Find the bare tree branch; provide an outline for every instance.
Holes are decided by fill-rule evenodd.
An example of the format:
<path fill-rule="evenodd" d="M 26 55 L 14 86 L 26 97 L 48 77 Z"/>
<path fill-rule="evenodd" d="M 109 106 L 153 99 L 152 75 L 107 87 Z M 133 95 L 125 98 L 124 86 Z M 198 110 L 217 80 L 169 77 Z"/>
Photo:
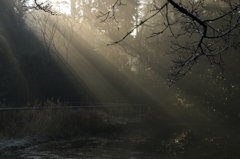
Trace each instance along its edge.
<path fill-rule="evenodd" d="M 235 1 L 235 3 L 230 0 L 224 0 L 225 6 L 228 6 L 229 10 L 221 13 L 218 17 L 204 19 L 202 15 L 202 10 L 204 10 L 204 0 L 194 1 L 188 1 L 187 5 L 182 2 L 178 3 L 174 0 L 167 0 L 161 7 L 157 7 L 156 1 L 153 2 L 154 10 L 156 12 L 144 20 L 140 21 L 137 25 L 123 36 L 120 40 L 113 42 L 107 45 L 114 45 L 119 43 L 123 41 L 137 29 L 141 26 L 143 26 L 152 19 L 157 16 L 161 12 L 165 11 L 165 21 L 163 20 L 163 27 L 160 31 L 151 33 L 153 34 L 148 37 L 154 37 L 161 34 L 164 34 L 168 29 L 174 41 L 172 43 L 171 50 L 166 54 L 177 54 L 178 59 L 173 61 L 174 65 L 171 67 L 171 71 L 169 77 L 170 85 L 174 83 L 180 79 L 184 76 L 190 71 L 196 63 L 199 58 L 203 56 L 213 65 L 217 65 L 223 70 L 224 63 L 221 55 L 232 47 L 236 49 L 239 47 L 240 43 L 237 43 L 236 40 L 238 41 L 238 34 L 233 32 L 240 27 L 240 17 L 239 13 L 240 7 L 240 3 Z M 180 16 L 181 20 L 178 19 L 174 21 L 170 19 L 170 12 L 169 8 L 170 6 L 175 9 L 175 12 Z M 177 30 L 171 27 L 177 25 L 181 25 L 181 29 Z M 186 38 L 181 38 L 182 36 L 190 38 L 187 41 Z M 107 13 L 101 15 L 109 15 L 111 11 Z M 222 22 L 221 26 L 218 26 L 217 23 L 221 23 Z M 108 18 L 107 16 L 104 20 L 104 23 Z M 114 4 L 112 9 L 113 11 L 115 6 Z M 112 16 L 115 16 L 113 12 Z"/>
<path fill-rule="evenodd" d="M 109 11 L 105 13 L 99 12 L 99 15 L 96 16 L 97 19 L 101 19 L 99 20 L 103 23 L 108 19 L 112 19 L 110 18 L 114 19 L 114 20 L 117 24 L 118 22 L 115 15 L 115 9 L 118 4 L 118 6 L 122 6 L 127 5 L 121 2 L 123 1 L 119 0 L 116 0 L 116 1 L 109 10 Z"/>
<path fill-rule="evenodd" d="M 142 21 L 141 20 L 139 24 L 138 24 L 126 34 L 123 38 L 118 41 L 113 42 L 107 45 L 114 45 L 119 43 L 125 40 L 128 36 L 132 34 L 135 29 L 137 29 L 145 23 L 154 17 L 162 11 L 162 9 L 164 9 L 168 4 L 168 2 L 166 2 L 162 7 L 157 9 L 156 13 L 155 13 L 149 17 Z M 163 32 L 165 31 L 164 29 Z M 167 26 L 166 28 L 168 28 Z"/>
<path fill-rule="evenodd" d="M 206 1 L 202 0 L 194 1 L 196 0 L 182 0 L 178 1 L 174 0 L 162 0 L 161 2 L 162 6 L 158 7 L 157 1 L 153 0 L 151 9 L 148 10 L 152 13 L 148 16 L 147 14 L 145 19 L 140 20 L 140 18 L 135 21 L 139 22 L 120 39 L 107 45 L 115 45 L 122 42 L 136 30 L 139 30 L 146 26 L 150 26 L 155 29 L 151 23 L 153 19 L 159 17 L 161 21 L 157 31 L 155 30 L 148 36 L 151 38 L 163 34 L 169 34 L 168 37 L 171 38 L 171 50 L 165 54 L 176 54 L 178 58 L 172 62 L 175 64 L 171 67 L 169 77 L 170 85 L 174 83 L 190 72 L 200 57 L 204 57 L 213 65 L 217 65 L 223 70 L 224 63 L 222 58 L 222 54 L 227 52 L 231 48 L 238 49 L 240 46 L 239 32 L 240 34 L 240 2 L 237 0 L 227 0 L 221 1 L 224 7 L 220 12 L 219 8 L 218 16 L 206 15 L 205 14 L 211 11 L 205 9 L 206 5 Z M 125 6 L 126 4 L 122 3 L 122 0 L 115 0 L 115 2 L 110 6 L 106 12 L 101 12 L 95 17 L 104 23 L 111 18 L 115 23 L 119 23 L 116 16 L 118 10 L 118 6 Z M 53 14 L 57 14 L 52 11 L 52 7 L 48 1 L 40 3 L 36 0 L 34 0 L 35 6 L 29 7 Z M 172 13 L 174 13 L 174 18 L 172 18 Z"/>
<path fill-rule="evenodd" d="M 34 4 L 36 5 L 32 6 L 28 6 L 29 9 L 32 9 L 41 10 L 47 13 L 50 13 L 51 15 L 55 15 L 58 13 L 53 11 L 52 10 L 52 6 L 50 2 L 48 1 L 50 0 L 48 0 L 44 2 L 39 3 L 38 0 L 34 0 Z M 27 7 L 26 5 L 25 7 Z"/>

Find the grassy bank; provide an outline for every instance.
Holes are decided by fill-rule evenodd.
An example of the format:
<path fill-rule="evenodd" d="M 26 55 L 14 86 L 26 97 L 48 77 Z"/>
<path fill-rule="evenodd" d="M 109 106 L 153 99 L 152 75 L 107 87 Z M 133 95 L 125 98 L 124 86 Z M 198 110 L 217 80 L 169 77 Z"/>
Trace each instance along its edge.
<path fill-rule="evenodd" d="M 103 137 L 110 143 L 114 145 L 116 140 L 121 143 L 130 143 L 143 151 L 156 151 L 164 154 L 170 154 L 184 158 L 187 156 L 202 158 L 239 158 L 239 144 L 240 140 L 239 135 L 240 130 L 238 125 L 233 125 L 221 123 L 206 122 L 202 123 L 195 123 L 191 122 L 187 123 L 174 123 L 163 119 L 163 117 L 159 115 L 150 115 L 145 121 L 133 122 L 133 119 L 121 118 L 111 118 L 104 111 L 98 110 L 77 110 L 56 108 L 58 104 L 50 102 L 41 105 L 47 109 L 30 110 L 22 111 L 10 111 L 1 113 L 0 132 L 0 159 L 3 152 L 22 149 L 30 146 L 54 140 L 86 136 L 88 137 L 97 136 Z M 35 107 L 40 105 L 33 105 Z"/>
<path fill-rule="evenodd" d="M 106 129 L 110 123 L 108 119 L 108 115 L 104 112 L 100 110 L 81 110 L 61 109 L 61 107 L 56 109 L 57 104 L 51 102 L 47 102 L 40 105 L 46 109 L 29 110 L 19 111 L 9 111 L 1 112 L 0 117 L 1 118 L 0 123 L 0 138 L 22 138 L 26 137 L 37 138 L 56 138 L 71 137 L 85 134 L 99 134 L 106 130 Z M 33 106 L 40 106 L 39 104 Z"/>

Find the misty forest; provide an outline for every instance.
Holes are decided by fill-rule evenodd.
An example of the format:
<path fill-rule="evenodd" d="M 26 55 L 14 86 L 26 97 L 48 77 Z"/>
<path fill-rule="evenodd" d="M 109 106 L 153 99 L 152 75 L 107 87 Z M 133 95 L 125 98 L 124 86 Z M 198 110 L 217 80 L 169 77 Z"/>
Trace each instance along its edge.
<path fill-rule="evenodd" d="M 174 158 L 219 158 L 240 158 L 240 124 L 240 74 L 239 70 L 240 50 L 240 0 L 235 0 L 0 0 L 0 158 L 12 159 L 19 158 L 67 158 L 96 158 L 106 159 L 117 158 L 121 159 Z"/>

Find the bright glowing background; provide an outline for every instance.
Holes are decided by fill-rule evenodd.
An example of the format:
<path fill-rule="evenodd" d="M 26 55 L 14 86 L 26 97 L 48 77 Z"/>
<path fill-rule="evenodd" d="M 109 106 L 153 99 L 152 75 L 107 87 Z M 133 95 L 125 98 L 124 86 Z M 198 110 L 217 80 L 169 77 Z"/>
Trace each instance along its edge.
<path fill-rule="evenodd" d="M 67 15 L 71 14 L 71 10 L 70 5 L 71 7 L 70 0 L 51 0 L 51 2 L 55 9 L 61 13 L 65 14 L 69 14 Z"/>
<path fill-rule="evenodd" d="M 71 7 L 70 9 L 71 3 L 70 5 L 70 0 L 47 0 L 49 1 L 45 0 L 38 0 L 36 1 L 40 4 L 41 3 L 46 3 L 44 4 L 50 3 L 54 10 L 58 10 L 56 11 L 59 12 L 63 14 L 68 14 L 68 16 L 71 12 Z M 34 0 L 29 0 L 27 3 L 28 6 L 34 6 Z"/>

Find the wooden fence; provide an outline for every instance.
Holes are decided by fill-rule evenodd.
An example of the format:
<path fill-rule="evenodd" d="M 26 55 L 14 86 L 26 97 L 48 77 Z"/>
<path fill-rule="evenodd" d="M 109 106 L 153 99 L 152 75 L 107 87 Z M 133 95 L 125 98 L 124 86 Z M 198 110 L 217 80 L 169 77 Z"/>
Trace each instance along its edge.
<path fill-rule="evenodd" d="M 0 117 L 2 117 L 4 112 L 9 111 L 17 111 L 15 112 L 22 111 L 34 110 L 51 109 L 72 110 L 74 109 L 87 110 L 93 109 L 102 110 L 106 112 L 110 115 L 113 116 L 124 117 L 128 117 L 145 114 L 150 111 L 150 107 L 142 104 L 117 104 L 111 105 L 111 104 L 109 105 L 94 105 L 76 106 L 63 106 L 45 107 L 30 107 L 12 108 L 0 108 Z"/>

